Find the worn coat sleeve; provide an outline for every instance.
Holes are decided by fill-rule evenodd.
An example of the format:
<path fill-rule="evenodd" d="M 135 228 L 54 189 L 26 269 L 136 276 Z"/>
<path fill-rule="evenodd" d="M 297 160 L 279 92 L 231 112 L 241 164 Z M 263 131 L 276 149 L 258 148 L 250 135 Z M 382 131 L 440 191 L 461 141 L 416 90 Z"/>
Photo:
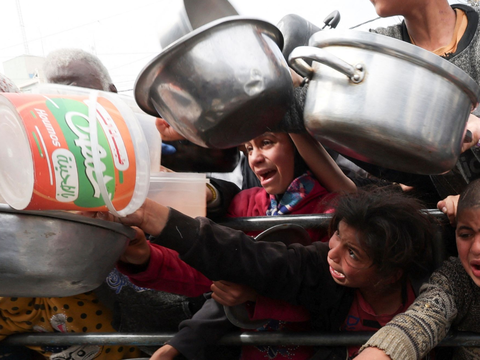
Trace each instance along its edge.
<path fill-rule="evenodd" d="M 210 291 L 211 281 L 201 273 L 187 264 L 183 261 L 179 259 L 177 252 L 167 248 L 155 244 L 149 243 L 151 250 L 151 255 L 149 265 L 146 271 L 138 273 L 132 273 L 128 267 L 118 263 L 117 267 L 121 272 L 128 276 L 131 282 L 138 286 L 176 294 L 194 297 Z"/>
<path fill-rule="evenodd" d="M 221 337 L 237 328 L 227 319 L 222 305 L 212 299 L 208 299 L 203 306 L 193 317 L 180 323 L 179 331 L 168 343 L 190 360 L 202 360 L 206 358 L 205 350 L 207 346 L 216 344 Z"/>
<path fill-rule="evenodd" d="M 182 260 L 198 270 L 212 280 L 225 280 L 250 286 L 262 295 L 287 301 L 293 303 L 299 303 L 298 297 L 308 293 L 317 292 L 319 286 L 327 281 L 332 282 L 326 262 L 326 254 L 329 245 L 317 242 L 309 246 L 294 244 L 287 246 L 280 242 L 256 242 L 250 237 L 242 232 L 216 224 L 205 218 L 199 217 L 195 219 L 187 217 L 171 208 L 170 215 L 166 226 L 160 235 L 152 241 L 178 251 Z"/>

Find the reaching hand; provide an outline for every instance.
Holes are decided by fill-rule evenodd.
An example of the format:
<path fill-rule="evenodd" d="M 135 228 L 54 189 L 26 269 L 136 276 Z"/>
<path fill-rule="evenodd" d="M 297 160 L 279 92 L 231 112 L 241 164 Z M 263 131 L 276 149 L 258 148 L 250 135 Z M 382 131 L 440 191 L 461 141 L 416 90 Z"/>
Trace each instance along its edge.
<path fill-rule="evenodd" d="M 211 289 L 213 291 L 212 298 L 222 305 L 229 306 L 235 306 L 250 301 L 256 302 L 257 293 L 251 288 L 245 285 L 237 284 L 222 280 L 213 282 Z"/>
<path fill-rule="evenodd" d="M 132 226 L 137 226 L 147 233 L 155 236 L 160 234 L 167 222 L 169 213 L 169 208 L 159 204 L 152 200 L 147 198 L 142 206 L 138 210 L 131 214 L 118 219 L 123 225 Z"/>
<path fill-rule="evenodd" d="M 156 121 L 156 125 L 157 129 L 161 135 L 163 141 L 165 141 L 184 140 L 185 138 L 171 127 L 165 120 L 161 118 L 157 118 Z"/>
<path fill-rule="evenodd" d="M 463 152 L 478 144 L 478 143 L 480 139 L 480 118 L 472 114 L 469 117 L 466 128 L 471 132 L 472 136 L 472 137 L 471 141 L 463 142 L 461 152 Z"/>
<path fill-rule="evenodd" d="M 356 357 L 355 356 L 355 360 L 365 359 L 366 360 L 391 360 L 390 356 L 386 355 L 384 351 L 379 349 L 375 347 L 369 347 L 364 350 Z"/>
<path fill-rule="evenodd" d="M 459 199 L 459 195 L 451 195 L 437 203 L 437 208 L 445 214 L 446 214 L 449 220 L 452 225 L 455 225 L 455 221 L 456 217 L 458 201 Z"/>
<path fill-rule="evenodd" d="M 146 238 L 145 234 L 140 228 L 135 227 L 132 229 L 136 230 L 136 237 L 129 242 L 128 246 L 125 251 L 122 255 L 119 260 L 122 262 L 135 265 L 142 265 L 146 264 L 149 260 L 151 251 Z"/>
<path fill-rule="evenodd" d="M 151 356 L 150 360 L 172 360 L 181 353 L 178 353 L 180 352 L 170 345 L 166 344 L 160 348 Z"/>
<path fill-rule="evenodd" d="M 124 217 L 118 218 L 107 212 L 84 212 L 86 211 L 76 212 L 84 216 L 120 223 L 127 226 L 136 226 L 142 229 L 144 232 L 155 236 L 160 234 L 167 222 L 169 214 L 169 208 L 159 204 L 152 200 L 147 198 L 141 207 L 133 213 Z"/>

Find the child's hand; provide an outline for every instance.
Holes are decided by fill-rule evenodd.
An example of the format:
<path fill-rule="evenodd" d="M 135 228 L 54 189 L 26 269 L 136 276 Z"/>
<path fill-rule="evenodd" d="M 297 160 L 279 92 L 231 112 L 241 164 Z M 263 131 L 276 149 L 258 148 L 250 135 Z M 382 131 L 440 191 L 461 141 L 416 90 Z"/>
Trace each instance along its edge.
<path fill-rule="evenodd" d="M 164 206 L 159 204 L 152 200 L 147 198 L 142 206 L 136 211 L 134 213 L 118 219 L 118 221 L 127 226 L 136 226 L 140 228 L 145 232 L 154 236 L 159 235 L 163 229 L 168 219 L 169 209 Z"/>
<path fill-rule="evenodd" d="M 157 129 L 161 135 L 163 141 L 165 141 L 184 140 L 185 138 L 173 129 L 165 120 L 161 118 L 157 118 L 156 121 L 156 125 Z"/>
<path fill-rule="evenodd" d="M 150 360 L 168 360 L 173 359 L 180 354 L 175 348 L 170 345 L 166 344 L 160 348 L 151 356 Z"/>
<path fill-rule="evenodd" d="M 354 359 L 358 360 L 362 359 L 369 360 L 391 360 L 390 356 L 386 355 L 384 351 L 379 349 L 375 347 L 369 347 L 364 350 Z"/>
<path fill-rule="evenodd" d="M 151 251 L 146 238 L 145 234 L 140 228 L 135 227 L 132 229 L 136 230 L 136 237 L 129 242 L 128 246 L 125 251 L 120 258 L 119 261 L 130 264 L 137 265 L 142 265 L 146 264 L 149 260 Z"/>
<path fill-rule="evenodd" d="M 445 214 L 446 214 L 449 220 L 452 225 L 455 225 L 455 220 L 457 211 L 457 207 L 459 198 L 459 195 L 451 195 L 437 203 L 437 208 Z"/>
<path fill-rule="evenodd" d="M 255 290 L 245 285 L 237 284 L 226 281 L 214 281 L 210 289 L 213 291 L 212 298 L 222 305 L 229 306 L 235 306 L 246 302 L 251 301 L 255 302 L 257 297 Z"/>

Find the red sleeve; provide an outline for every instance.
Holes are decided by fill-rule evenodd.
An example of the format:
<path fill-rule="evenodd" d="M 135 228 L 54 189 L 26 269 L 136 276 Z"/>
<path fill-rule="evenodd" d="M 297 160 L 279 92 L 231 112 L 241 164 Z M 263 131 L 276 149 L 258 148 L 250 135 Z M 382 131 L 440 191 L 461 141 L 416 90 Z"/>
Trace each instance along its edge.
<path fill-rule="evenodd" d="M 227 216 L 233 218 L 238 217 L 242 217 L 265 216 L 270 201 L 269 196 L 266 192 L 261 186 L 252 188 L 240 191 L 232 200 L 227 213 Z"/>
<path fill-rule="evenodd" d="M 181 295 L 190 296 L 197 296 L 210 291 L 211 281 L 201 273 L 180 260 L 176 251 L 149 242 L 151 253 L 150 259 L 148 267 L 145 271 L 138 273 L 132 273 L 124 266 L 118 263 L 117 267 L 122 273 L 128 276 L 132 283 L 138 286 Z"/>
<path fill-rule="evenodd" d="M 304 322 L 310 320 L 310 314 L 303 306 L 293 305 L 284 301 L 273 299 L 258 295 L 256 302 L 248 307 L 251 320 L 272 319 L 293 322 Z"/>

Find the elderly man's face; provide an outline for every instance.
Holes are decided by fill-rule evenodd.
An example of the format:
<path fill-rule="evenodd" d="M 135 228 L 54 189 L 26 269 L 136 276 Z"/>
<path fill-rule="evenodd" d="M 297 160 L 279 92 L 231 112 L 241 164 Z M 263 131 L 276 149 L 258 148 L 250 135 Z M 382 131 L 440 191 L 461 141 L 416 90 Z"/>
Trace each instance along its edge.
<path fill-rule="evenodd" d="M 74 60 L 67 66 L 58 68 L 56 73 L 50 77 L 50 82 L 53 83 L 65 85 L 69 85 L 87 88 L 108 91 L 112 91 L 109 89 L 104 89 L 97 70 L 89 64 L 80 60 Z"/>

